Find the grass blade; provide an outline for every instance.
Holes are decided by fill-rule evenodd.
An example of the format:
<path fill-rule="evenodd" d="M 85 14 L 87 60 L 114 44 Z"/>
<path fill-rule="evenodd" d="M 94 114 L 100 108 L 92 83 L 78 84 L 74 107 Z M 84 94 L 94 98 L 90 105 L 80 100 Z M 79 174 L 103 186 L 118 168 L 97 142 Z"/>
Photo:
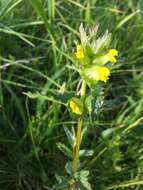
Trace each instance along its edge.
<path fill-rule="evenodd" d="M 44 9 L 41 2 L 39 1 L 41 0 L 29 0 L 32 4 L 34 8 L 38 14 L 44 22 L 46 29 L 52 41 L 53 41 L 54 37 L 53 36 L 52 31 L 50 26 L 46 15 L 44 11 Z"/>
<path fill-rule="evenodd" d="M 55 0 L 52 0 L 48 1 L 48 6 L 49 10 L 48 8 L 49 12 L 49 16 L 50 22 L 52 24 L 54 22 L 55 14 Z"/>
<path fill-rule="evenodd" d="M 116 27 L 116 30 L 120 28 L 127 22 L 131 19 L 138 13 L 139 13 L 139 10 L 135 11 L 137 12 L 132 13 L 121 20 Z"/>

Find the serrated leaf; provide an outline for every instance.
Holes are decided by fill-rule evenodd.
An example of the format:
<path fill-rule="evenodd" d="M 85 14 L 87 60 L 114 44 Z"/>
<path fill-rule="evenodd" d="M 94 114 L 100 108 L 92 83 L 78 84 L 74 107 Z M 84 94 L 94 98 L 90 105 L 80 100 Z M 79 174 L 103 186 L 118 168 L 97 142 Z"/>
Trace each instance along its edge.
<path fill-rule="evenodd" d="M 81 182 L 84 188 L 86 188 L 88 190 L 92 190 L 90 183 L 89 184 L 88 180 L 83 179 L 82 181 L 81 179 Z"/>
<path fill-rule="evenodd" d="M 87 170 L 80 170 L 82 171 L 78 171 L 75 175 L 75 178 L 79 181 L 81 181 L 81 179 L 86 179 L 89 175 L 89 171 Z"/>
<path fill-rule="evenodd" d="M 57 146 L 65 155 L 66 156 L 71 159 L 72 159 L 72 151 L 64 144 L 59 142 L 58 144 L 57 142 Z"/>
<path fill-rule="evenodd" d="M 82 170 L 78 172 L 75 174 L 75 176 L 76 180 L 80 182 L 83 187 L 88 190 L 92 190 L 91 187 L 90 183 L 88 181 L 89 171 L 87 170 Z"/>
<path fill-rule="evenodd" d="M 93 150 L 89 150 L 83 149 L 84 150 L 80 150 L 80 157 L 89 157 L 93 155 L 94 151 Z"/>
<path fill-rule="evenodd" d="M 104 103 L 104 97 L 100 96 L 102 97 L 98 97 L 95 104 L 95 110 L 96 114 L 98 114 Z"/>
<path fill-rule="evenodd" d="M 74 128 L 72 128 L 72 132 L 66 127 L 64 127 L 65 132 L 68 138 L 68 140 L 71 146 L 74 147 L 76 144 L 76 140 Z"/>
<path fill-rule="evenodd" d="M 66 172 L 71 175 L 72 175 L 73 171 L 73 167 L 72 162 L 67 162 L 67 164 L 65 166 Z"/>
<path fill-rule="evenodd" d="M 52 187 L 55 188 L 53 189 L 60 190 L 64 188 L 68 187 L 68 182 L 66 178 L 62 176 L 60 176 L 56 174 L 55 176 L 58 182 L 58 184 L 56 184 Z"/>

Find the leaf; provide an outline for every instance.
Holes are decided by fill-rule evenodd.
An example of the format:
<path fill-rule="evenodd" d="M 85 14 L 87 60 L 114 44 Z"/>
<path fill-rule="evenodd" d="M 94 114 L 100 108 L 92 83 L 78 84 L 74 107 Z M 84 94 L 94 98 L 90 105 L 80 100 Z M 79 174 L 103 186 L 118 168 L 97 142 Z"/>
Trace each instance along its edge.
<path fill-rule="evenodd" d="M 80 170 L 82 171 L 78 171 L 75 175 L 75 178 L 79 181 L 81 181 L 81 179 L 86 179 L 89 175 L 89 171 L 87 170 Z"/>
<path fill-rule="evenodd" d="M 57 142 L 57 148 L 58 146 L 59 150 L 61 150 L 65 155 L 66 156 L 71 159 L 72 159 L 72 151 L 64 144 L 59 142 L 58 144 Z"/>
<path fill-rule="evenodd" d="M 83 149 L 84 150 L 80 150 L 80 157 L 89 157 L 93 155 L 94 151 L 93 150 L 89 150 Z"/>
<path fill-rule="evenodd" d="M 81 182 L 83 186 L 84 187 L 88 190 L 92 190 L 91 186 L 87 179 L 83 179 L 82 181 L 81 179 Z"/>
<path fill-rule="evenodd" d="M 69 163 L 68 161 L 65 167 L 66 170 L 68 174 L 72 175 L 73 171 L 72 162 L 70 161 Z"/>
<path fill-rule="evenodd" d="M 68 181 L 65 177 L 61 176 L 60 176 L 56 174 L 55 176 L 58 182 L 58 184 L 55 184 L 53 187 L 54 189 L 59 190 L 63 189 L 67 187 L 68 187 Z"/>
<path fill-rule="evenodd" d="M 95 111 L 97 115 L 100 111 L 104 103 L 104 98 L 105 97 L 101 96 L 97 98 L 95 105 Z"/>
<path fill-rule="evenodd" d="M 80 182 L 83 187 L 88 190 L 92 190 L 91 187 L 90 183 L 88 181 L 89 171 L 87 170 L 82 170 L 78 172 L 75 174 L 75 176 L 76 180 Z"/>
<path fill-rule="evenodd" d="M 65 132 L 68 138 L 70 144 L 73 148 L 76 144 L 76 140 L 74 128 L 72 128 L 72 132 L 66 127 L 64 127 Z"/>

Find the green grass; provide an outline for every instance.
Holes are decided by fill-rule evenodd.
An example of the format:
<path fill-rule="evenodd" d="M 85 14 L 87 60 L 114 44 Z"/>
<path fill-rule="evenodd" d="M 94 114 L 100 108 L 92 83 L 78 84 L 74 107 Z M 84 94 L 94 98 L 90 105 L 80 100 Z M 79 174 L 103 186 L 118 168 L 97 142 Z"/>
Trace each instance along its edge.
<path fill-rule="evenodd" d="M 112 73 L 112 77 L 107 85 L 105 93 L 105 103 L 99 114 L 95 117 L 91 123 L 90 119 L 86 121 L 85 125 L 89 127 L 88 132 L 84 138 L 82 147 L 94 150 L 94 155 L 88 158 L 84 163 L 84 168 L 90 168 L 91 174 L 90 181 L 94 190 L 122 189 L 133 190 L 143 190 L 143 145 L 142 143 L 143 135 L 143 58 L 142 54 L 143 48 L 143 5 L 142 0 L 128 0 L 124 1 L 118 0 L 89 0 L 85 1 L 73 0 L 30 0 L 26 1 L 22 0 L 1 0 L 0 3 L 0 190 L 41 190 L 52 189 L 53 185 L 57 183 L 56 174 L 61 175 L 65 175 L 65 171 L 64 167 L 67 160 L 62 152 L 58 149 L 57 144 L 58 142 L 66 143 L 67 141 L 63 126 L 69 128 L 75 124 L 74 119 L 71 119 L 67 110 L 63 104 L 75 93 L 74 91 L 79 80 L 78 74 L 70 68 L 72 61 L 70 56 L 73 52 L 78 36 L 78 29 L 81 22 L 88 27 L 99 23 L 101 35 L 107 28 L 113 34 L 111 45 L 119 50 L 119 59 Z M 65 93 L 59 97 L 58 93 L 65 83 L 66 88 Z M 31 99 L 24 94 L 29 92 L 33 99 Z"/>

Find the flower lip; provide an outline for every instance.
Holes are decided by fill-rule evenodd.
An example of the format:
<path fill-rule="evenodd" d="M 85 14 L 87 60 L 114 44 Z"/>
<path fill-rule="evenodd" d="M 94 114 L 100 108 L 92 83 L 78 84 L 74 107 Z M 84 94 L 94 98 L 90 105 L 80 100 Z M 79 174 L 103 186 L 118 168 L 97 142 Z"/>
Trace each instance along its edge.
<path fill-rule="evenodd" d="M 107 54 L 108 58 L 109 61 L 114 63 L 117 62 L 116 56 L 118 56 L 118 51 L 115 49 L 110 49 Z"/>
<path fill-rule="evenodd" d="M 106 67 L 102 66 L 93 66 L 93 67 L 86 69 L 85 74 L 90 80 L 97 81 L 102 81 L 106 83 L 109 78 L 110 74 L 110 70 Z"/>
<path fill-rule="evenodd" d="M 113 56 L 118 56 L 118 51 L 115 49 L 111 49 L 108 51 L 108 55 Z"/>
<path fill-rule="evenodd" d="M 104 57 L 105 63 L 109 62 L 114 63 L 118 62 L 117 61 L 116 57 L 118 56 L 118 51 L 115 49 L 110 49 L 106 55 Z"/>

